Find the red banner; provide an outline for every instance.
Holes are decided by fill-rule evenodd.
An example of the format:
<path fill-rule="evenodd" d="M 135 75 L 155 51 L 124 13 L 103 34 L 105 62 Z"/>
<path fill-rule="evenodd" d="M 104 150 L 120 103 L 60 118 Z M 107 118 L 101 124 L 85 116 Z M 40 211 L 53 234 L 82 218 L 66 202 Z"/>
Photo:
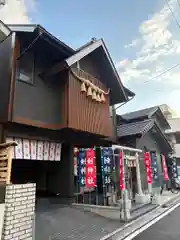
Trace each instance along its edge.
<path fill-rule="evenodd" d="M 86 188 L 92 188 L 96 186 L 96 177 L 95 160 L 95 154 L 93 149 L 88 149 L 86 152 Z"/>
<path fill-rule="evenodd" d="M 147 179 L 148 184 L 152 184 L 152 177 L 151 166 L 151 162 L 150 153 L 149 152 L 145 152 L 144 155 L 144 161 L 146 169 Z"/>
<path fill-rule="evenodd" d="M 162 159 L 162 164 L 164 176 L 164 179 L 165 181 L 169 180 L 167 169 L 167 167 L 165 157 L 164 155 L 161 155 Z"/>
<path fill-rule="evenodd" d="M 120 152 L 119 160 L 120 170 L 120 189 L 123 190 L 125 189 L 124 183 L 124 179 L 123 164 L 123 154 L 124 153 Z"/>

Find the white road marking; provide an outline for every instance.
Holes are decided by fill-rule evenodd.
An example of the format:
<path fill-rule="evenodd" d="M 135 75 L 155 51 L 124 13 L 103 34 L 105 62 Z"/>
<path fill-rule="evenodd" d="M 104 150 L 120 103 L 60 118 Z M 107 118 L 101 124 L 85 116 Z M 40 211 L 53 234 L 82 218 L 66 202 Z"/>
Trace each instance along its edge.
<path fill-rule="evenodd" d="M 154 219 L 149 222 L 140 228 L 141 229 L 136 230 L 131 234 L 122 240 L 131 240 L 135 237 L 137 236 L 144 231 L 150 227 L 154 224 L 159 221 L 170 213 L 174 211 L 176 208 L 180 206 L 180 203 L 178 203 L 165 212 L 161 214 L 161 215 Z"/>
<path fill-rule="evenodd" d="M 153 210 L 152 211 L 152 212 L 145 213 L 145 214 L 132 221 L 131 222 L 126 224 L 122 227 L 117 229 L 111 233 L 108 234 L 101 238 L 100 240 L 105 240 L 110 237 L 111 237 L 119 232 L 120 232 L 131 225 L 132 225 L 137 222 L 141 219 L 142 219 L 147 215 L 150 213 L 155 212 L 153 211 L 158 211 L 156 210 L 162 208 L 159 206 L 157 207 Z"/>

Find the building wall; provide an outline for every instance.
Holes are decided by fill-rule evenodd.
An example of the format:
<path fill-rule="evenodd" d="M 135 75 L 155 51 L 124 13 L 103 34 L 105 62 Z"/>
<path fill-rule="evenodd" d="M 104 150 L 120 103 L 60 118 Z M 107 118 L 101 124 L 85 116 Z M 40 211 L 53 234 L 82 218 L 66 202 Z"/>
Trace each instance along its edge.
<path fill-rule="evenodd" d="M 22 121 L 26 122 L 30 121 L 33 123 L 30 125 L 36 125 L 36 123 L 40 123 L 45 125 L 55 125 L 58 129 L 63 124 L 64 116 L 62 101 L 63 92 L 65 88 L 65 76 L 62 74 L 57 78 L 45 80 L 40 77 L 39 73 L 43 71 L 47 65 L 40 57 L 36 56 L 35 59 L 35 63 L 34 72 L 32 68 L 32 83 L 23 82 L 16 77 L 15 84 L 14 100 L 13 109 L 13 121 Z M 25 57 L 24 61 L 26 62 L 28 67 L 28 61 L 34 57 L 34 53 L 25 53 L 24 57 Z M 21 60 L 23 62 L 23 56 Z"/>
<path fill-rule="evenodd" d="M 13 39 L 14 39 L 13 35 L 11 35 L 5 39 L 0 45 L 0 95 L 1 99 L 0 108 L 0 121 L 3 122 L 7 122 L 9 118 L 9 111 L 11 107 L 11 102 L 10 97 L 12 92 L 11 89 L 12 72 L 13 64 L 13 47 L 14 43 Z"/>
<path fill-rule="evenodd" d="M 171 128 L 170 132 L 180 132 L 180 118 L 170 118 L 169 120 L 168 118 L 168 123 L 169 123 Z"/>
<path fill-rule="evenodd" d="M 178 158 L 180 158 L 180 118 L 169 118 L 168 121 L 170 125 L 171 129 L 166 130 L 166 131 L 167 139 L 168 137 L 170 143 L 173 147 L 174 152 L 173 154 Z"/>
<path fill-rule="evenodd" d="M 68 86 L 69 84 L 68 109 L 69 109 L 68 114 L 68 127 L 73 129 L 108 137 L 112 137 L 113 133 L 113 129 L 112 120 L 110 116 L 109 107 L 109 96 L 107 95 L 105 96 L 106 100 L 104 103 L 95 101 L 91 97 L 87 97 L 87 93 L 85 92 L 81 92 L 81 83 L 70 71 L 69 77 L 69 81 Z M 98 85 L 95 78 L 93 83 L 102 89 L 106 92 L 107 90 L 104 85 L 102 88 L 102 84 L 99 80 Z"/>
<path fill-rule="evenodd" d="M 178 158 L 180 158 L 180 144 L 175 144 L 174 148 L 175 146 L 175 156 Z"/>
<path fill-rule="evenodd" d="M 35 211 L 35 194 L 36 188 L 35 184 L 31 183 L 32 184 L 26 184 L 10 185 L 6 187 L 5 204 L 4 222 L 3 231 L 3 240 L 14 239 L 20 240 L 21 239 L 28 240 L 32 240 L 33 238 L 33 230 Z"/>
<path fill-rule="evenodd" d="M 163 175 L 163 171 L 161 161 L 160 155 L 163 151 L 162 147 L 159 145 L 154 137 L 151 132 L 149 132 L 141 139 L 137 139 L 137 142 L 136 147 L 139 149 L 145 150 L 144 147 L 146 147 L 148 151 L 156 151 L 158 164 L 158 169 L 159 175 L 162 181 Z M 143 168 L 141 173 L 144 174 L 143 170 Z"/>

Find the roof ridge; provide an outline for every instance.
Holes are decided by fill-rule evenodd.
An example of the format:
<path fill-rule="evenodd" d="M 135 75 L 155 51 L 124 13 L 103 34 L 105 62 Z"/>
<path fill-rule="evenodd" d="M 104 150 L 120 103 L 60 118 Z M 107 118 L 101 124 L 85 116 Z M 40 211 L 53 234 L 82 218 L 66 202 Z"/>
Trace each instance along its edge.
<path fill-rule="evenodd" d="M 80 51 L 93 43 L 99 40 L 99 39 L 94 38 L 90 38 L 92 39 L 90 40 L 86 43 L 81 46 L 75 50 L 76 52 Z"/>
<path fill-rule="evenodd" d="M 147 110 L 158 108 L 158 106 L 151 106 L 153 107 L 149 107 L 137 110 L 129 112 L 122 114 L 120 115 L 122 116 L 126 115 L 137 112 Z"/>
<path fill-rule="evenodd" d="M 120 123 L 117 127 L 128 125 L 134 125 L 138 123 L 152 122 L 156 121 L 153 119 L 147 119 L 143 120 L 134 122 L 129 122 L 121 124 Z"/>

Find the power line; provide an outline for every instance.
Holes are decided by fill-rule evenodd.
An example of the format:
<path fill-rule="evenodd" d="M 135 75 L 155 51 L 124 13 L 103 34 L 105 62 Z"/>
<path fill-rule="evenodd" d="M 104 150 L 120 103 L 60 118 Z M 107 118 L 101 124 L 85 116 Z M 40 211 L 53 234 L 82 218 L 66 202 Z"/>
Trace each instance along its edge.
<path fill-rule="evenodd" d="M 166 3 L 172 15 L 172 16 L 174 19 L 178 27 L 180 28 L 180 25 L 171 7 L 168 0 L 165 0 Z M 179 1 L 177 0 L 178 2 L 179 4 Z"/>
<path fill-rule="evenodd" d="M 177 1 L 177 3 L 180 8 L 180 1 L 178 0 Z"/>
<path fill-rule="evenodd" d="M 170 68 L 169 68 L 157 75 L 143 82 L 146 83 L 155 79 L 165 74 L 175 68 L 179 66 L 180 66 L 180 63 L 179 63 L 175 65 Z"/>
<path fill-rule="evenodd" d="M 180 66 L 180 63 L 179 63 L 175 65 L 170 68 L 167 69 L 161 73 L 143 82 L 146 83 L 155 79 L 165 74 L 175 68 L 179 66 Z M 168 8 L 170 11 L 172 15 L 172 16 L 174 19 L 178 27 L 180 28 L 180 25 L 174 13 L 172 8 L 171 7 L 169 3 L 169 0 L 165 0 L 166 4 L 167 4 Z M 180 0 L 176 0 L 179 7 L 180 7 Z"/>

